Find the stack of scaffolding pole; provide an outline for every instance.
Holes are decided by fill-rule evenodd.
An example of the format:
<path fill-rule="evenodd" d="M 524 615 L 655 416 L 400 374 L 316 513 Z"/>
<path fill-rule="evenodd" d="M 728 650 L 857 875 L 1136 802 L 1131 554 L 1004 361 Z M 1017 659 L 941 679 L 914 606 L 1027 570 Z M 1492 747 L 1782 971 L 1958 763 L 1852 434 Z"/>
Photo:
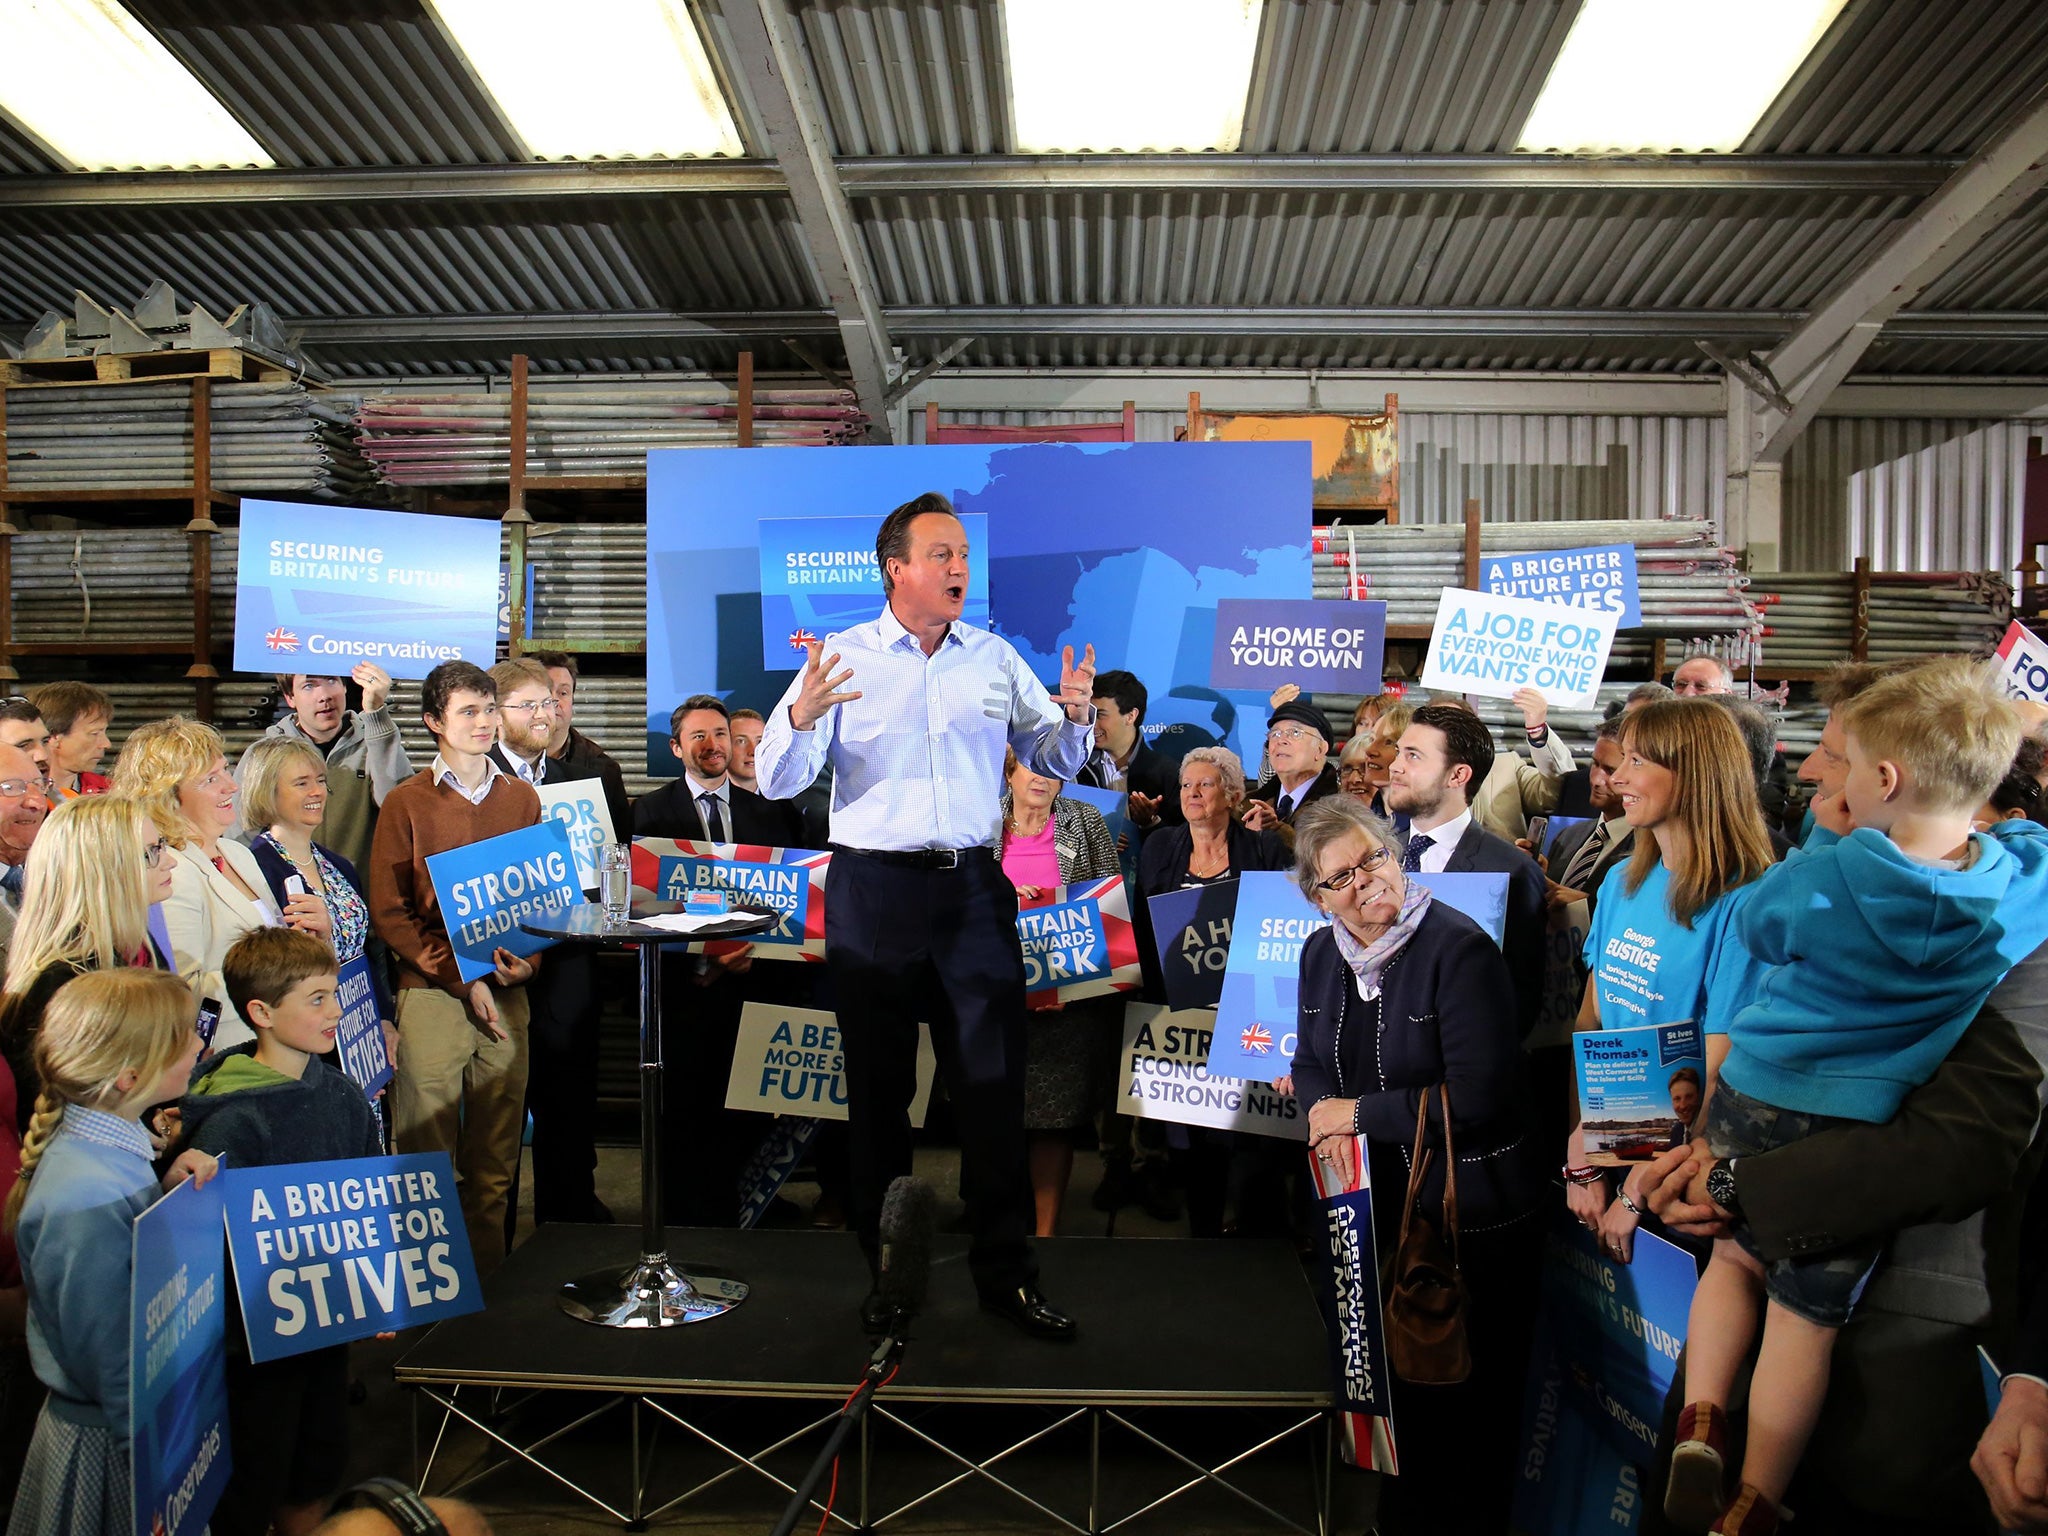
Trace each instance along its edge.
<path fill-rule="evenodd" d="M 2011 620 L 2011 588 L 2004 578 L 1995 574 L 1948 573 L 1913 576 L 1885 573 L 1873 576 L 1869 585 L 1866 660 L 1879 663 L 1944 652 L 1986 653 L 1996 642 Z M 1847 573 L 1777 573 L 1755 577 L 1751 596 L 1762 618 L 1761 650 L 1768 665 L 1788 669 L 1817 669 L 1852 658 L 1856 577 Z"/>

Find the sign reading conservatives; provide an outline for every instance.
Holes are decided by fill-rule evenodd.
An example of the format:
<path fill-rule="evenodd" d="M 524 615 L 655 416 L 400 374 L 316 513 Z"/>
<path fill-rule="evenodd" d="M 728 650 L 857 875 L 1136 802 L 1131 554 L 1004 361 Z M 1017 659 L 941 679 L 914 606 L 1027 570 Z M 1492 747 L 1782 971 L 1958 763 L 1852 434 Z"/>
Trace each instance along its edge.
<path fill-rule="evenodd" d="M 461 658 L 488 668 L 495 659 L 500 579 L 499 525 L 493 520 L 244 500 L 239 531 L 234 664 L 236 671 L 346 676 L 360 662 L 376 663 L 397 679 L 422 679 L 440 662 Z"/>

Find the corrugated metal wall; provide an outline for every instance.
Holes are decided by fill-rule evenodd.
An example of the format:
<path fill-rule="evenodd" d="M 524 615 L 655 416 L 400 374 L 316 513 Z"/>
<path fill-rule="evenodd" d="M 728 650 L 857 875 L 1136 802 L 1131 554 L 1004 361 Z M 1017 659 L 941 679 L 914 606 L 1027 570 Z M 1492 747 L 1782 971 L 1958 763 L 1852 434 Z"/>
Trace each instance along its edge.
<path fill-rule="evenodd" d="M 2048 435 L 2044 424 L 1981 419 L 1821 417 L 1809 426 L 1788 457 L 1783 488 L 1783 556 L 1786 570 L 1844 570 L 1862 553 L 1880 570 L 2009 570 L 2018 557 L 2025 456 L 2030 435 Z M 1722 417 L 1412 412 L 1401 415 L 1402 520 L 1426 524 L 1458 521 L 1467 498 L 1478 498 L 1489 521 L 1542 521 L 1590 518 L 1721 517 L 1727 431 Z M 948 411 L 945 420 L 1010 425 L 1051 425 L 1118 420 L 1115 412 Z M 1139 441 L 1171 441 L 1186 419 L 1176 411 L 1140 411 L 1137 417 Z M 923 441 L 923 417 L 912 417 L 911 441 Z"/>

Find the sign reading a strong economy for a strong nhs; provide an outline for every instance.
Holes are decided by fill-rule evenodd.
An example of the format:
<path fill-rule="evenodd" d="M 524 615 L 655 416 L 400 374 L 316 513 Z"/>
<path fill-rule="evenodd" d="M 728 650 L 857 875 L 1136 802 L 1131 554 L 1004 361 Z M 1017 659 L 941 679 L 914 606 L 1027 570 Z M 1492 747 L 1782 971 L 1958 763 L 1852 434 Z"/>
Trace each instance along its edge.
<path fill-rule="evenodd" d="M 1621 629 L 1635 628 L 1641 624 L 1637 565 L 1633 546 L 1622 544 L 1482 557 L 1479 588 L 1491 594 L 1588 608 L 1612 615 Z"/>
<path fill-rule="evenodd" d="M 1376 693 L 1382 688 L 1386 603 L 1372 601 L 1238 599 L 1219 599 L 1209 681 L 1217 689 L 1268 689 L 1280 683 L 1295 683 L 1305 692 Z"/>
<path fill-rule="evenodd" d="M 204 1530 L 232 1470 L 224 1363 L 226 1281 L 222 1235 L 224 1186 L 218 1177 L 202 1188 L 189 1178 L 135 1219 L 131 1229 L 133 1285 L 130 1294 L 128 1431 L 130 1440 L 134 1536 L 183 1536 Z"/>
<path fill-rule="evenodd" d="M 886 515 L 759 519 L 759 534 L 763 667 L 769 671 L 790 671 L 802 666 L 807 643 L 874 618 L 885 601 L 875 542 Z M 968 588 L 962 615 L 964 622 L 985 628 L 989 623 L 987 520 L 984 514 L 961 514 L 970 550 Z"/>
<path fill-rule="evenodd" d="M 483 1306 L 450 1158 L 436 1153 L 223 1170 L 226 1226 L 251 1359 L 259 1363 L 476 1311 Z"/>
<path fill-rule="evenodd" d="M 1617 627 L 1616 616 L 1587 609 L 1447 588 L 1442 593 L 1421 680 L 1424 687 L 1489 697 L 1509 698 L 1520 689 L 1533 686 L 1553 707 L 1582 708 L 1594 704 Z"/>
<path fill-rule="evenodd" d="M 359 663 L 374 662 L 398 679 L 422 679 L 440 662 L 461 658 L 488 668 L 495 659 L 501 573 L 499 524 L 492 520 L 252 500 L 243 501 L 239 528 L 234 667 L 244 672 L 346 675 Z"/>
<path fill-rule="evenodd" d="M 585 902 L 565 824 L 550 818 L 530 827 L 429 856 L 427 866 L 463 982 L 472 982 L 494 971 L 493 951 L 500 947 L 523 957 L 551 947 L 555 941 L 524 932 L 519 923 Z"/>

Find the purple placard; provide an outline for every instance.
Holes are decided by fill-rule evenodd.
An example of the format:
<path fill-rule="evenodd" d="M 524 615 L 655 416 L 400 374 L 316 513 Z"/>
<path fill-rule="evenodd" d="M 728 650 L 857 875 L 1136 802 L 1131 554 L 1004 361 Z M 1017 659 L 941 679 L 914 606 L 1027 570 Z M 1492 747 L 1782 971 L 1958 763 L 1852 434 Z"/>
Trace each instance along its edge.
<path fill-rule="evenodd" d="M 1382 688 L 1386 603 L 1371 601 L 1242 599 L 1219 599 L 1209 683 L 1215 688 L 1267 691 L 1282 683 L 1296 683 L 1304 692 L 1375 693 Z"/>

